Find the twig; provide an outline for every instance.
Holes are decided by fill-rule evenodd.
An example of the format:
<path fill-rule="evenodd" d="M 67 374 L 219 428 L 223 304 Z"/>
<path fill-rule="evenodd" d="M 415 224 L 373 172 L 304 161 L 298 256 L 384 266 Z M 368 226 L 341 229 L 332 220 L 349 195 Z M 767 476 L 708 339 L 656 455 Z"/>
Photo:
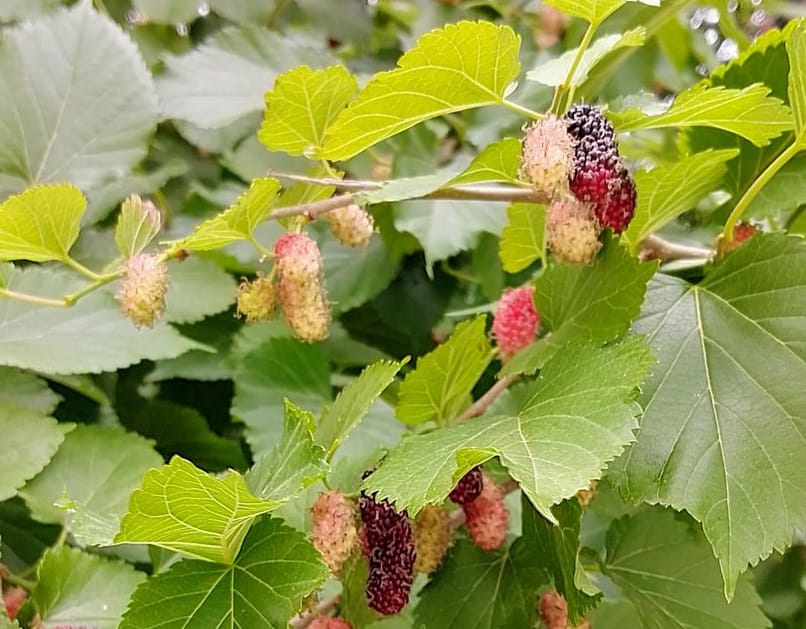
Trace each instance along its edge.
<path fill-rule="evenodd" d="M 650 235 L 643 240 L 641 244 L 641 259 L 645 261 L 656 259 L 666 262 L 674 260 L 688 259 L 697 260 L 702 260 L 711 258 L 715 254 L 713 250 L 706 248 L 683 245 L 667 241 L 656 235 Z"/>
<path fill-rule="evenodd" d="M 500 379 L 478 399 L 462 413 L 456 419 L 454 423 L 459 423 L 466 420 L 483 414 L 492 404 L 511 384 L 517 380 L 519 376 L 516 374 L 510 374 Z"/>

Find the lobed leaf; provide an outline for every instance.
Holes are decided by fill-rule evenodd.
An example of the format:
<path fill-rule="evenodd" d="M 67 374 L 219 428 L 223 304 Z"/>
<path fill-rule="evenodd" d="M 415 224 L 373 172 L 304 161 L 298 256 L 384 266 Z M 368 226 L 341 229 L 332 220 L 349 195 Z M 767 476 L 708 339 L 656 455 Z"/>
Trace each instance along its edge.
<path fill-rule="evenodd" d="M 258 133 L 259 140 L 270 150 L 285 152 L 292 155 L 303 155 L 313 158 L 320 154 L 323 144 L 325 131 L 354 96 L 358 88 L 357 80 L 343 66 L 339 65 L 320 70 L 312 70 L 306 66 L 300 66 L 277 77 L 273 90 L 266 93 L 266 108 L 264 120 Z"/>
<path fill-rule="evenodd" d="M 459 323 L 448 340 L 429 353 L 419 358 L 415 369 L 407 375 L 399 390 L 400 397 L 396 412 L 397 418 L 410 425 L 417 425 L 433 419 L 439 424 L 445 424 L 452 420 L 468 402 L 471 390 L 493 357 L 492 349 L 485 332 L 486 316 L 479 316 L 472 320 Z"/>
<path fill-rule="evenodd" d="M 731 89 L 719 86 L 713 87 L 699 84 L 677 95 L 667 112 L 656 115 L 647 114 L 636 108 L 620 112 L 609 112 L 608 116 L 618 131 L 672 127 L 704 126 L 724 130 L 743 137 L 757 146 L 765 146 L 774 138 L 793 128 L 792 113 L 781 100 L 769 96 L 770 88 L 761 84 L 755 84 L 739 89 Z"/>
<path fill-rule="evenodd" d="M 761 610 L 761 601 L 749 579 L 743 579 L 738 584 L 735 598 L 729 604 L 723 596 L 718 567 L 700 531 L 670 511 L 655 508 L 644 510 L 633 516 L 613 522 L 607 536 L 607 556 L 603 566 L 605 574 L 617 584 L 628 599 L 633 602 L 644 625 L 684 629 L 761 629 L 772 626 Z"/>
<path fill-rule="evenodd" d="M 11 196 L 0 205 L 0 260 L 28 260 L 38 262 L 67 259 L 70 249 L 79 236 L 81 215 L 86 208 L 86 198 L 75 186 L 68 184 L 57 185 L 35 186 L 18 195 Z"/>
<path fill-rule="evenodd" d="M 740 151 L 733 149 L 717 150 L 707 150 L 684 158 L 669 166 L 662 166 L 649 171 L 638 171 L 635 176 L 638 200 L 634 216 L 621 238 L 633 253 L 637 252 L 643 239 L 687 210 L 693 209 L 696 203 L 709 193 L 717 189 L 721 183 L 727 170 L 725 163 L 738 156 Z"/>
<path fill-rule="evenodd" d="M 426 504 L 436 504 L 445 499 L 458 480 L 473 467 L 497 455 L 538 511 L 548 520 L 556 522 L 550 507 L 589 485 L 590 481 L 599 477 L 607 462 L 619 454 L 633 439 L 638 409 L 632 400 L 634 390 L 646 376 L 652 361 L 648 348 L 640 338 L 632 337 L 622 342 L 599 348 L 587 346 L 568 346 L 553 356 L 542 370 L 533 395 L 524 402 L 518 414 L 475 419 L 408 439 L 388 455 L 378 470 L 364 481 L 364 488 L 390 500 L 413 516 Z"/>
<path fill-rule="evenodd" d="M 620 490 L 631 499 L 657 502 L 688 511 L 700 522 L 719 560 L 728 597 L 733 593 L 739 574 L 775 549 L 782 550 L 790 543 L 793 530 L 806 524 L 806 488 L 797 451 L 806 444 L 806 399 L 802 387 L 806 374 L 806 241 L 780 235 L 758 235 L 723 258 L 697 286 L 662 274 L 651 283 L 641 317 L 633 324 L 636 331 L 646 335 L 659 360 L 639 399 L 645 410 L 636 443 L 618 464 Z"/>
<path fill-rule="evenodd" d="M 194 560 L 183 560 L 173 565 L 165 572 L 151 577 L 136 589 L 119 629 L 152 629 L 158 625 L 164 629 L 208 629 L 212 627 L 263 627 L 273 629 L 286 629 L 291 618 L 301 607 L 302 599 L 322 584 L 328 573 L 318 553 L 302 533 L 283 524 L 280 519 L 264 517 L 250 531 L 235 562 L 227 566 Z"/>
<path fill-rule="evenodd" d="M 123 561 L 87 554 L 67 546 L 61 546 L 46 550 L 38 569 L 38 579 L 30 599 L 39 615 L 42 629 L 54 629 L 61 627 L 91 626 L 100 629 L 117 629 L 120 619 L 135 588 L 145 581 L 145 575 Z"/>
<path fill-rule="evenodd" d="M 18 27 L 5 30 L 0 48 L 0 199 L 33 185 L 68 181 L 85 191 L 127 174 L 146 155 L 149 139 L 156 127 L 159 109 L 152 79 L 134 42 L 108 17 L 96 11 L 87 3 L 78 3 L 70 9 L 60 9 L 49 16 L 37 18 Z"/>
<path fill-rule="evenodd" d="M 127 513 L 123 516 L 119 533 L 115 536 L 114 543 L 147 543 L 211 562 L 232 564 L 251 525 L 257 517 L 280 506 L 281 501 L 264 501 L 250 494 L 242 476 L 231 469 L 223 478 L 212 477 L 179 456 L 174 456 L 168 464 L 158 469 L 152 469 L 145 476 L 140 487 L 131 494 Z"/>
<path fill-rule="evenodd" d="M 419 39 L 416 46 L 401 57 L 395 70 L 377 74 L 327 131 L 322 157 L 334 160 L 344 160 L 381 141 L 430 118 L 476 107 L 501 103 L 509 84 L 516 78 L 520 68 L 518 57 L 520 39 L 510 27 L 484 22 L 461 21 L 427 33 Z"/>

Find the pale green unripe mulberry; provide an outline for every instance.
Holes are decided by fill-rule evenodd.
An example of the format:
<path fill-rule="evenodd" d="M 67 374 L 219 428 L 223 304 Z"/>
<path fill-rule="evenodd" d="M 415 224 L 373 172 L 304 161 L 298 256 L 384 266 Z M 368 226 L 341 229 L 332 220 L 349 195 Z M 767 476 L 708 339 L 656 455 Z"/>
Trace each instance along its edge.
<path fill-rule="evenodd" d="M 158 254 L 139 253 L 127 260 L 125 272 L 117 297 L 123 314 L 132 320 L 137 327 L 153 327 L 156 320 L 164 314 L 165 308 L 165 296 L 169 283 L 167 266 Z"/>

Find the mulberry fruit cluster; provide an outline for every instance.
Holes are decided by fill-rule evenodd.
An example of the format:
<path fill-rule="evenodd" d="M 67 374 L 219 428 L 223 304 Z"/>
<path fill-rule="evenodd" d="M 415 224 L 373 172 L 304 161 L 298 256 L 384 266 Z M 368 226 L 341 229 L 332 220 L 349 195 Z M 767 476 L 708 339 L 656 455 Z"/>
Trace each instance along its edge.
<path fill-rule="evenodd" d="M 494 314 L 492 331 L 497 343 L 501 360 L 505 362 L 521 350 L 533 342 L 537 333 L 540 321 L 534 302 L 534 286 L 528 285 L 503 292 Z"/>
<path fill-rule="evenodd" d="M 272 279 L 263 275 L 258 275 L 255 280 L 249 281 L 243 279 L 238 289 L 236 300 L 236 315 L 244 317 L 248 323 L 268 320 L 272 318 L 276 303 L 276 291 Z"/>
<path fill-rule="evenodd" d="M 416 560 L 414 566 L 415 572 L 421 572 L 425 574 L 431 574 L 439 568 L 453 541 L 453 530 L 448 513 L 442 507 L 432 506 L 426 506 L 418 514 L 413 524 L 413 532 L 416 554 Z"/>
<path fill-rule="evenodd" d="M 465 514 L 467 529 L 474 543 L 480 548 L 487 551 L 495 550 L 501 546 L 506 539 L 508 524 L 508 515 L 501 490 L 489 477 L 482 473 L 482 492 L 476 499 L 461 506 Z"/>
<path fill-rule="evenodd" d="M 594 214 L 600 226 L 610 228 L 618 234 L 626 228 L 633 216 L 636 200 L 636 191 L 634 181 L 624 165 L 619 154 L 612 125 L 603 115 L 599 108 L 588 105 L 575 105 L 564 115 L 568 132 L 575 140 L 573 166 L 570 182 L 570 189 L 579 201 L 592 204 Z"/>
<path fill-rule="evenodd" d="M 330 308 L 324 281 L 322 260 L 318 246 L 310 237 L 302 233 L 286 233 L 277 240 L 274 247 L 275 259 L 275 268 L 279 277 L 277 296 L 286 320 L 298 339 L 308 342 L 320 341 L 327 337 L 330 323 Z"/>
<path fill-rule="evenodd" d="M 334 575 L 340 574 L 341 568 L 357 546 L 358 542 L 358 532 L 356 526 L 356 513 L 354 504 L 338 491 L 328 491 L 321 494 L 314 503 L 311 509 L 312 517 L 312 526 L 311 539 L 314 546 L 320 553 L 324 561 Z"/>
<path fill-rule="evenodd" d="M 473 468 L 462 477 L 449 495 L 450 500 L 459 505 L 464 505 L 474 500 L 481 494 L 482 488 L 482 474 L 480 466 L 477 466 Z"/>
<path fill-rule="evenodd" d="M 374 221 L 372 216 L 358 205 L 353 204 L 330 211 L 323 216 L 330 224 L 331 230 L 335 237 L 343 244 L 354 247 L 363 247 L 367 246 L 374 231 Z"/>
<path fill-rule="evenodd" d="M 365 548 L 369 555 L 369 574 L 366 587 L 366 595 L 369 607 L 383 615 L 397 614 L 408 602 L 413 579 L 413 574 L 416 555 L 411 526 L 406 513 L 397 513 L 393 507 L 386 499 L 376 502 L 375 497 L 362 492 L 359 502 Z"/>
<path fill-rule="evenodd" d="M 165 296 L 168 290 L 169 280 L 167 266 L 158 254 L 140 253 L 129 258 L 126 264 L 125 273 L 117 297 L 122 312 L 138 327 L 152 327 L 158 318 L 164 314 L 165 308 Z"/>

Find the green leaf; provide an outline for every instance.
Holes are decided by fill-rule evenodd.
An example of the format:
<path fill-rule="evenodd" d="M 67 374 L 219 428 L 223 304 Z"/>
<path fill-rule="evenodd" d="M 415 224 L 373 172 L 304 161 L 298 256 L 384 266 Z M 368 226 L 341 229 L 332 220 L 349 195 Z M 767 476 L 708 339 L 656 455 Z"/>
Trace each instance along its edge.
<path fill-rule="evenodd" d="M 425 505 L 442 502 L 459 479 L 471 468 L 494 456 L 498 457 L 539 512 L 550 521 L 556 521 L 550 507 L 589 486 L 590 481 L 599 477 L 605 464 L 632 442 L 638 408 L 632 401 L 634 390 L 648 373 L 652 360 L 647 347 L 640 338 L 631 337 L 622 342 L 601 348 L 568 345 L 545 365 L 532 395 L 523 405 L 517 415 L 480 418 L 405 440 L 364 483 L 368 491 L 378 491 L 378 498 L 388 498 L 413 516 Z"/>
<path fill-rule="evenodd" d="M 659 360 L 638 399 L 645 409 L 636 443 L 618 464 L 620 490 L 631 499 L 659 503 L 688 511 L 700 522 L 720 561 L 727 596 L 733 592 L 739 574 L 775 549 L 783 550 L 790 543 L 793 530 L 806 524 L 806 488 L 799 459 L 791 454 L 806 443 L 806 400 L 801 393 L 806 372 L 806 241 L 780 235 L 757 235 L 725 257 L 698 286 L 660 274 L 650 287 L 641 317 L 633 326 L 637 332 L 646 335 Z"/>
<path fill-rule="evenodd" d="M 333 403 L 323 409 L 315 434 L 316 441 L 325 447 L 330 457 L 361 421 L 375 401 L 394 380 L 401 367 L 409 361 L 405 359 L 401 362 L 381 360 L 365 368 L 359 376 L 343 388 Z"/>
<path fill-rule="evenodd" d="M 457 185 L 481 182 L 503 182 L 517 184 L 521 183 L 518 178 L 518 172 L 521 165 L 522 153 L 521 140 L 516 138 L 505 138 L 486 147 L 476 156 L 466 170 L 450 181 L 450 185 Z"/>
<path fill-rule="evenodd" d="M 287 501 L 324 476 L 329 469 L 325 458 L 326 452 L 323 447 L 314 442 L 313 432 L 315 428 L 315 421 L 312 414 L 297 407 L 289 401 L 285 400 L 284 428 L 281 441 L 272 452 L 258 460 L 245 476 L 245 480 L 250 490 L 257 496 L 268 501 L 281 503 Z"/>
<path fill-rule="evenodd" d="M 790 64 L 789 83 L 788 87 L 790 104 L 795 118 L 795 132 L 799 142 L 806 148 L 806 19 L 802 19 L 790 34 L 787 40 L 786 46 Z"/>
<path fill-rule="evenodd" d="M 638 200 L 634 216 L 622 238 L 633 253 L 637 251 L 643 239 L 684 212 L 693 208 L 696 203 L 706 195 L 718 188 L 727 170 L 725 163 L 739 155 L 739 150 L 730 149 L 718 151 L 707 150 L 684 158 L 668 166 L 662 166 L 649 171 L 638 171 L 635 176 Z"/>
<path fill-rule="evenodd" d="M 168 263 L 170 283 L 166 298 L 166 317 L 169 322 L 185 324 L 197 322 L 208 316 L 214 315 L 228 309 L 233 302 L 237 287 L 237 283 L 230 274 L 213 262 L 202 258 L 194 257 L 181 261 L 172 261 Z"/>
<path fill-rule="evenodd" d="M 198 9 L 199 6 L 197 0 L 132 0 L 132 4 L 135 9 L 143 14 L 145 21 L 156 23 L 173 25 L 193 22 L 199 16 Z"/>
<path fill-rule="evenodd" d="M 36 564 L 43 553 L 56 542 L 61 530 L 60 526 L 40 524 L 33 520 L 21 498 L 14 498 L 0 502 L 0 536 L 2 542 L 0 546 L 0 552 L 4 564 L 12 571 L 21 571 L 31 565 Z"/>
<path fill-rule="evenodd" d="M 318 345 L 307 344 L 290 338 L 274 338 L 268 340 L 243 358 L 234 378 L 235 390 L 232 407 L 232 415 L 246 424 L 246 437 L 256 458 L 267 453 L 279 442 L 283 428 L 284 401 L 286 397 L 301 407 L 317 412 L 332 399 L 330 380 L 330 367 L 322 348 Z"/>
<path fill-rule="evenodd" d="M 644 626 L 695 629 L 761 629 L 772 626 L 760 609 L 761 602 L 749 579 L 742 579 L 738 584 L 734 600 L 730 604 L 724 599 L 718 566 L 700 530 L 668 510 L 652 508 L 613 523 L 607 536 L 607 557 L 603 567 L 605 572 L 622 590 L 625 596 L 635 604 Z"/>
<path fill-rule="evenodd" d="M 358 193 L 354 197 L 359 204 L 373 204 L 419 198 L 424 197 L 450 183 L 456 174 L 454 169 L 443 169 L 437 172 L 418 176 L 406 177 L 380 182 L 379 188 Z"/>
<path fill-rule="evenodd" d="M 474 248 L 480 235 L 485 232 L 499 235 L 505 223 L 505 214 L 501 203 L 491 202 L 475 202 L 471 204 L 462 200 L 402 201 L 395 209 L 394 227 L 399 231 L 410 233 L 417 238 L 424 250 L 427 268 L 431 269 L 435 262 L 448 258 L 462 251 Z"/>
<path fill-rule="evenodd" d="M 509 26 L 497 26 L 491 23 L 461 21 L 423 35 L 414 48 L 400 58 L 396 69 L 376 75 L 327 131 L 323 157 L 335 160 L 347 159 L 378 142 L 431 118 L 476 107 L 501 103 L 510 84 L 517 76 L 520 69 L 518 57 L 520 39 Z"/>
<path fill-rule="evenodd" d="M 510 548 L 489 552 L 484 551 L 462 538 L 450 552 L 442 568 L 423 590 L 418 604 L 415 610 L 416 626 L 425 629 L 484 629 L 533 627 L 536 619 L 536 592 L 543 580 L 540 570 L 534 563 L 523 561 L 520 557 L 522 548 L 518 542 Z"/>
<path fill-rule="evenodd" d="M 259 139 L 269 150 L 282 151 L 292 155 L 303 155 L 313 158 L 318 157 L 322 149 L 325 131 L 354 96 L 358 88 L 357 80 L 343 66 L 339 65 L 320 70 L 313 70 L 306 66 L 301 66 L 277 77 L 273 90 L 266 93 L 266 109 L 264 121 L 258 134 Z"/>
<path fill-rule="evenodd" d="M 400 387 L 396 415 L 402 421 L 410 425 L 418 425 L 433 419 L 440 425 L 450 422 L 470 400 L 469 396 L 473 387 L 493 357 L 492 349 L 485 332 L 486 316 L 482 316 L 458 324 L 448 340 L 429 353 L 419 358 L 415 369 L 408 374 Z"/>
<path fill-rule="evenodd" d="M 5 29 L 0 52 L 0 148 L 0 199 L 34 184 L 69 182 L 84 190 L 125 175 L 146 155 L 149 138 L 158 121 L 158 105 L 151 77 L 136 46 L 117 24 L 84 2 L 16 28 Z"/>
<path fill-rule="evenodd" d="M 119 629 L 153 629 L 157 624 L 163 629 L 207 629 L 219 627 L 286 629 L 288 622 L 301 607 L 302 599 L 316 589 L 325 579 L 328 573 L 318 553 L 302 533 L 285 526 L 279 519 L 263 517 L 250 531 L 234 564 L 226 566 L 193 560 L 180 561 L 161 574 L 153 576 L 137 588 Z"/>
<path fill-rule="evenodd" d="M 587 79 L 590 72 L 610 53 L 626 47 L 638 47 L 643 45 L 646 38 L 646 30 L 642 27 L 638 27 L 620 34 L 617 33 L 603 36 L 593 42 L 583 54 L 570 81 L 569 86 L 579 86 Z M 578 54 L 578 48 L 574 48 L 542 64 L 526 74 L 526 79 L 546 85 L 555 87 L 564 84 L 572 65 Z"/>
<path fill-rule="evenodd" d="M 499 254 L 505 271 L 509 273 L 516 273 L 526 268 L 539 259 L 545 259 L 546 239 L 545 229 L 546 213 L 546 206 L 528 203 L 513 203 L 507 210 L 508 223 L 504 228 L 499 247 Z"/>
<path fill-rule="evenodd" d="M 217 129 L 234 122 L 253 112 L 263 111 L 264 105 L 264 94 L 274 82 L 277 75 L 301 64 L 316 67 L 336 62 L 323 46 L 313 46 L 314 39 L 305 40 L 284 37 L 279 33 L 257 25 L 222 28 L 212 37 L 185 55 L 164 57 L 165 71 L 156 81 L 163 113 L 167 118 L 183 120 L 203 129 Z"/>
<path fill-rule="evenodd" d="M 128 512 L 123 516 L 120 531 L 115 538 L 115 543 L 148 543 L 208 561 L 231 564 L 237 555 L 246 534 L 256 517 L 277 507 L 281 503 L 261 500 L 250 494 L 241 475 L 232 470 L 222 478 L 212 477 L 179 456 L 174 456 L 168 464 L 159 469 L 153 469 L 146 474 L 141 485 L 130 497 Z"/>
<path fill-rule="evenodd" d="M 65 260 L 68 256 L 68 252 L 78 237 L 80 228 L 80 218 L 86 207 L 86 200 L 81 192 L 74 186 L 66 184 L 35 186 L 18 195 L 11 196 L 0 205 L 0 260 L 29 260 L 39 262 L 51 260 Z"/>
<path fill-rule="evenodd" d="M 765 146 L 774 138 L 793 128 L 792 112 L 779 99 L 769 96 L 770 88 L 762 84 L 756 84 L 740 89 L 730 89 L 719 86 L 713 87 L 699 84 L 677 95 L 667 112 L 656 115 L 647 114 L 636 108 L 620 112 L 611 112 L 607 115 L 619 132 L 641 129 L 699 126 L 711 127 L 727 131 L 745 138 L 757 146 Z"/>
<path fill-rule="evenodd" d="M 523 540 L 536 564 L 544 567 L 552 577 L 557 590 L 565 599 L 568 605 L 569 624 L 574 627 L 589 610 L 596 606 L 601 596 L 597 589 L 591 585 L 579 560 L 580 542 L 580 522 L 582 515 L 582 509 L 576 499 L 572 498 L 552 508 L 557 524 L 553 525 L 546 520 L 524 500 L 522 506 Z"/>
<path fill-rule="evenodd" d="M 629 1 L 635 1 L 655 7 L 659 6 L 661 0 L 546 0 L 546 4 L 554 7 L 569 15 L 582 18 L 594 24 L 598 24 L 615 11 Z"/>
<path fill-rule="evenodd" d="M 365 592 L 369 571 L 367 559 L 360 553 L 354 553 L 345 563 L 341 574 L 342 590 L 339 612 L 341 617 L 349 623 L 351 627 L 367 627 L 382 618 L 378 613 L 369 608 Z"/>
<path fill-rule="evenodd" d="M 13 497 L 24 483 L 42 470 L 51 459 L 64 439 L 64 435 L 72 429 L 73 424 L 60 424 L 39 410 L 16 406 L 12 397 L 7 405 L 5 395 L 0 405 L 0 434 L 4 435 L 0 443 L 0 458 L 3 462 L 4 470 L 0 477 L 0 501 Z M 5 386 L 0 386 L 0 391 L 5 391 Z"/>
<path fill-rule="evenodd" d="M 264 221 L 271 211 L 281 184 L 274 178 L 254 179 L 248 190 L 242 195 L 224 212 L 198 225 L 193 234 L 174 244 L 174 248 L 198 251 L 218 249 L 237 241 L 249 239 L 256 228 Z"/>
<path fill-rule="evenodd" d="M 46 382 L 32 374 L 18 369 L 0 367 L 0 404 L 10 407 L 17 407 L 23 410 L 28 410 L 45 415 L 49 415 L 55 410 L 62 398 L 47 386 Z M 1 434 L 9 434 L 5 432 Z"/>
<path fill-rule="evenodd" d="M 536 283 L 535 303 L 542 322 L 552 333 L 521 351 L 502 368 L 500 375 L 516 373 L 532 373 L 543 365 L 559 348 L 568 343 L 589 343 L 600 344 L 615 339 L 629 328 L 631 322 L 638 316 L 648 283 L 659 265 L 656 261 L 641 263 L 613 239 L 608 239 L 594 266 L 553 265 L 547 269 Z"/>
<path fill-rule="evenodd" d="M 145 206 L 142 199 L 137 195 L 130 195 L 122 204 L 115 231 L 115 241 L 119 251 L 124 258 L 129 258 L 143 251 L 158 234 L 161 226 L 161 217 L 154 207 L 149 208 Z"/>
<path fill-rule="evenodd" d="M 60 626 L 90 626 L 100 629 L 117 629 L 120 619 L 135 588 L 145 580 L 145 575 L 125 562 L 88 554 L 65 546 L 49 549 L 45 554 L 39 567 L 37 584 L 30 598 L 41 619 L 42 629 L 55 629 Z"/>
<path fill-rule="evenodd" d="M 84 297 L 71 308 L 38 307 L 9 299 L 0 299 L 0 336 L 3 340 L 3 349 L 0 353 L 0 363 L 31 369 L 47 374 L 99 373 L 125 367 L 145 359 L 155 360 L 175 357 L 201 345 L 181 336 L 174 328 L 160 322 L 151 330 L 139 330 L 128 320 L 122 316 L 110 286 Z M 38 267 L 11 271 L 6 277 L 7 289 L 48 297 L 61 297 L 66 293 L 78 290 L 86 286 L 86 282 L 74 274 L 51 268 Z"/>
<path fill-rule="evenodd" d="M 20 492 L 28 505 L 34 518 L 44 523 L 64 523 L 66 513 L 56 504 L 80 503 L 86 511 L 98 514 L 114 522 L 118 521 L 126 510 L 129 494 L 138 486 L 147 470 L 162 465 L 162 458 L 153 450 L 151 442 L 134 433 L 129 433 L 118 427 L 113 426 L 79 425 L 67 435 L 52 460 L 43 471 L 27 484 Z"/>

